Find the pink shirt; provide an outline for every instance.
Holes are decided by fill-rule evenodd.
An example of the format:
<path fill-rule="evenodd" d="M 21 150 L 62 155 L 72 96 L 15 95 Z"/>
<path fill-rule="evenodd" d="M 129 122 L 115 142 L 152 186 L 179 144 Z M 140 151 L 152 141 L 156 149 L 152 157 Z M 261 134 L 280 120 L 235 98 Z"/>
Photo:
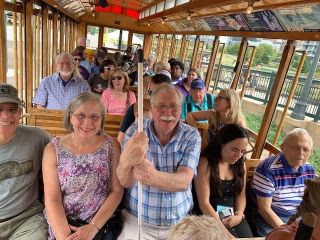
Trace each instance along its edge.
<path fill-rule="evenodd" d="M 134 92 L 130 91 L 129 91 L 126 99 L 122 100 L 120 100 L 114 97 L 111 93 L 111 89 L 109 88 L 108 88 L 103 92 L 102 97 L 102 101 L 105 107 L 106 114 L 123 115 L 125 114 L 128 107 L 136 102 L 136 98 Z"/>

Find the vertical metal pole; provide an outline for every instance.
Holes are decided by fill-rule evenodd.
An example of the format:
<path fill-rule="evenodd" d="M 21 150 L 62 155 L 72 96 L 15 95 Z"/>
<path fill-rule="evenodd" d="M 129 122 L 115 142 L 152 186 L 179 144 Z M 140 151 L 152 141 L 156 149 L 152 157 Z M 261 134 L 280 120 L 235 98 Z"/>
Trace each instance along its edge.
<path fill-rule="evenodd" d="M 138 61 L 138 132 L 142 132 L 143 130 L 143 51 L 144 50 L 140 49 L 137 51 Z M 141 239 L 142 221 L 141 217 L 142 213 L 142 185 L 139 181 L 138 184 L 138 239 L 140 240 Z"/>

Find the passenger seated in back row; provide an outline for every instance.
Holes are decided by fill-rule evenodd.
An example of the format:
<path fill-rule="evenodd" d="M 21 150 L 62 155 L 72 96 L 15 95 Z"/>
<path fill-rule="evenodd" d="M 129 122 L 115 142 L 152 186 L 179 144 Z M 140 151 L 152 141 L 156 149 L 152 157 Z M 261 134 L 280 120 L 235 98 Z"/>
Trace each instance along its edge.
<path fill-rule="evenodd" d="M 312 152 L 313 140 L 305 129 L 297 128 L 287 134 L 281 145 L 282 152 L 275 156 L 271 156 L 260 163 L 255 170 L 250 191 L 251 198 L 255 204 L 248 205 L 247 214 L 251 224 L 254 228 L 259 236 L 264 236 L 273 229 L 287 223 L 291 216 L 296 213 L 296 210 L 301 201 L 305 187 L 304 182 L 307 179 L 311 179 L 315 178 L 314 168 L 308 162 Z"/>
<path fill-rule="evenodd" d="M 186 122 L 192 126 L 196 127 L 196 122 L 201 121 L 208 120 L 209 130 L 208 128 L 209 134 L 209 141 L 215 135 L 216 135 L 219 129 L 226 124 L 234 123 L 246 128 L 246 123 L 242 113 L 241 106 L 241 102 L 240 98 L 238 94 L 235 90 L 231 89 L 225 89 L 220 91 L 218 95 L 215 99 L 214 110 L 201 111 L 197 112 L 192 112 L 188 113 L 186 118 Z"/>
<path fill-rule="evenodd" d="M 65 110 L 73 98 L 82 93 L 91 91 L 87 81 L 83 80 L 78 71 L 76 67 L 74 59 L 72 55 L 67 53 L 60 53 L 56 58 L 57 72 L 54 74 L 46 77 L 42 79 L 33 100 L 33 104 L 38 108 L 43 108 L 55 110 Z"/>
<path fill-rule="evenodd" d="M 247 237 L 252 237 L 252 233 L 244 215 L 244 211 L 246 206 L 246 198 L 245 194 L 246 184 L 246 178 L 245 155 L 248 142 L 248 134 L 244 128 L 236 124 L 227 124 L 220 129 L 215 137 L 211 140 L 206 148 L 202 152 L 198 168 L 198 172 L 194 182 L 200 209 L 203 214 L 216 218 L 221 227 L 231 239 Z"/>
<path fill-rule="evenodd" d="M 10 239 L 19 240 L 43 240 L 47 239 L 47 225 L 43 220 L 43 213 L 42 215 L 43 206 L 38 200 L 39 196 L 38 181 L 41 170 L 41 161 L 44 148 L 51 139 L 50 135 L 46 132 L 36 127 L 19 125 L 22 111 L 23 103 L 18 97 L 18 90 L 9 84 L 0 84 L 0 240 L 6 240 Z"/>
<path fill-rule="evenodd" d="M 214 108 L 214 95 L 207 93 L 206 90 L 205 83 L 199 78 L 197 78 L 192 81 L 191 85 L 191 89 L 189 94 L 185 99 L 182 105 L 180 120 L 185 120 L 187 113 L 200 111 L 212 109 Z"/>

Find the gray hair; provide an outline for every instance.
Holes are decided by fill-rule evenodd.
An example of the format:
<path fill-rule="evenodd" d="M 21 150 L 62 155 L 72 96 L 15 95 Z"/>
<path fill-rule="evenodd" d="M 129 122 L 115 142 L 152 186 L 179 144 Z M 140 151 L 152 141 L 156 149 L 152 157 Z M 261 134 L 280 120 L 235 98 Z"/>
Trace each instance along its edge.
<path fill-rule="evenodd" d="M 171 91 L 175 92 L 179 100 L 179 103 L 177 104 L 181 105 L 184 99 L 182 94 L 181 93 L 177 88 L 170 84 L 166 83 L 163 83 L 158 86 L 155 91 L 152 92 L 150 101 L 152 105 L 155 103 L 156 98 L 159 93 Z"/>
<path fill-rule="evenodd" d="M 304 135 L 308 140 L 309 138 L 309 140 L 311 144 L 311 148 L 313 148 L 313 140 L 309 133 L 308 132 L 308 131 L 302 128 L 296 128 L 287 133 L 282 143 L 282 144 L 286 144 L 284 143 L 290 138 L 294 136 Z"/>
<path fill-rule="evenodd" d="M 90 92 L 86 92 L 88 93 L 84 93 L 80 94 L 73 99 L 68 106 L 65 112 L 64 119 L 64 125 L 66 129 L 70 132 L 73 132 L 73 127 L 70 120 L 72 114 L 83 104 L 90 101 L 94 102 L 98 104 L 100 109 L 100 113 L 102 117 L 101 122 L 100 129 L 98 133 L 100 136 L 103 132 L 104 127 L 104 123 L 105 109 L 103 104 L 102 104 L 100 95 Z"/>
<path fill-rule="evenodd" d="M 68 58 L 73 65 L 74 68 L 72 73 L 73 75 L 74 76 L 82 78 L 82 77 L 79 72 L 79 70 L 76 66 L 76 64 L 74 60 L 74 57 L 70 54 L 66 52 L 63 52 L 57 56 L 55 60 L 56 64 L 57 63 L 63 58 Z M 58 68 L 57 67 L 57 72 L 59 72 Z"/>
<path fill-rule="evenodd" d="M 200 216 L 189 216 L 183 219 L 176 225 L 172 228 L 169 234 L 168 240 L 184 240 L 188 239 L 207 240 L 219 240 L 228 238 L 223 230 L 220 226 L 215 218 L 204 215 Z"/>

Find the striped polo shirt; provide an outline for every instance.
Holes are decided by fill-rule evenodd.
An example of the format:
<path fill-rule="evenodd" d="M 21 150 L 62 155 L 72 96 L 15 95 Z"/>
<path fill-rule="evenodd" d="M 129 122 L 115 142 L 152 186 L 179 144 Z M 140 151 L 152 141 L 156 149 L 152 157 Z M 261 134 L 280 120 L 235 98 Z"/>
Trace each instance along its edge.
<path fill-rule="evenodd" d="M 283 153 L 268 158 L 261 162 L 256 168 L 251 186 L 254 193 L 258 196 L 267 198 L 272 197 L 272 202 L 271 206 L 273 210 L 277 215 L 285 217 L 295 214 L 297 207 L 301 203 L 305 188 L 304 181 L 306 179 L 311 179 L 315 178 L 314 168 L 308 163 L 301 166 L 296 170 L 290 166 Z"/>

